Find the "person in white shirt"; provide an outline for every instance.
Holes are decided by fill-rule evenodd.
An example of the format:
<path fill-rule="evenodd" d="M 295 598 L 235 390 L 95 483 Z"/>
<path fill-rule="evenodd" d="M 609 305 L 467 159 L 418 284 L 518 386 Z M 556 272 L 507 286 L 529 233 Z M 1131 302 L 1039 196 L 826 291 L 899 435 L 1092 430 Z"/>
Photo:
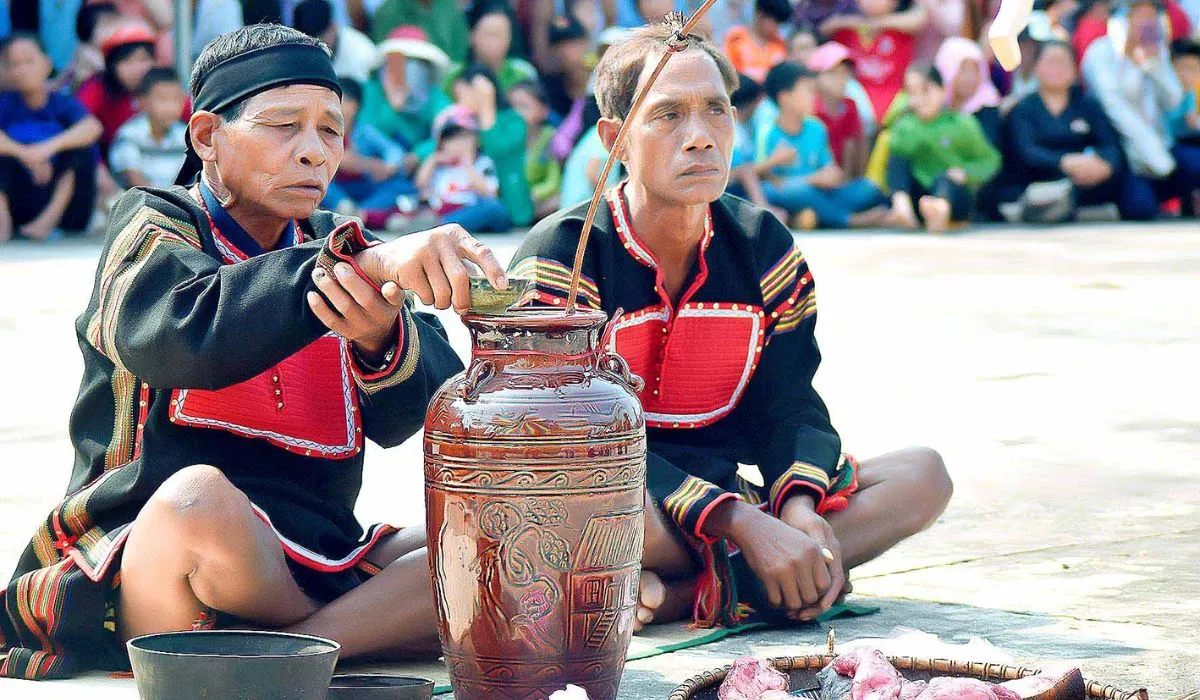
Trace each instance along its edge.
<path fill-rule="evenodd" d="M 117 132 L 109 156 L 110 169 L 122 184 L 130 186 L 170 187 L 185 159 L 186 149 L 184 137 L 188 125 L 179 119 L 187 97 L 174 70 L 164 68 L 154 68 L 147 73 L 138 91 L 138 98 L 142 113 L 130 119 Z"/>
<path fill-rule="evenodd" d="M 376 45 L 365 35 L 352 27 L 335 21 L 333 5 L 328 0 L 304 0 L 295 6 L 293 13 L 293 25 L 295 29 L 325 42 L 332 50 L 335 73 L 341 78 L 349 78 L 361 83 L 368 80 L 371 68 L 376 61 L 377 51 Z"/>

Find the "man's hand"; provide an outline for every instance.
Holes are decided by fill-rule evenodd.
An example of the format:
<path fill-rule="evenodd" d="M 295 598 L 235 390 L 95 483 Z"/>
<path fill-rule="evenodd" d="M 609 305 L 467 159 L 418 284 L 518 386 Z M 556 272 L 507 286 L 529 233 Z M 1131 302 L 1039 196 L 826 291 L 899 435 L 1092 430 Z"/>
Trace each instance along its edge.
<path fill-rule="evenodd" d="M 784 609 L 792 616 L 804 615 L 830 595 L 833 583 L 827 562 L 822 552 L 823 543 L 804 532 L 781 521 L 740 500 L 730 500 L 721 504 L 710 514 L 705 527 L 707 533 L 729 540 L 739 548 L 747 564 L 760 580 L 771 605 Z M 836 598 L 840 585 L 831 600 Z"/>
<path fill-rule="evenodd" d="M 31 174 L 36 185 L 47 185 L 53 177 L 53 166 L 51 160 L 54 151 L 40 144 L 20 146 L 18 151 L 14 155 Z"/>
<path fill-rule="evenodd" d="M 334 267 L 334 279 L 318 266 L 311 275 L 321 293 L 309 292 L 306 301 L 320 321 L 337 334 L 353 342 L 363 354 L 374 357 L 385 352 L 396 336 L 396 325 L 403 301 L 403 294 L 395 289 L 391 296 L 398 301 L 390 300 L 363 279 L 346 263 L 337 263 Z"/>
<path fill-rule="evenodd" d="M 955 166 L 947 170 L 946 175 L 951 181 L 958 185 L 964 185 L 967 181 L 967 176 L 963 168 Z"/>
<path fill-rule="evenodd" d="M 831 607 L 843 591 L 846 582 L 844 566 L 839 543 L 828 521 L 815 512 L 815 504 L 813 498 L 807 495 L 798 495 L 788 499 L 781 510 L 780 519 L 792 527 L 804 533 L 819 543 L 832 556 L 824 558 L 829 571 L 831 584 L 817 604 L 800 613 L 795 619 L 810 620 Z"/>
<path fill-rule="evenodd" d="M 478 266 L 496 289 L 507 289 L 507 279 L 503 269 L 489 248 L 471 236 L 459 225 L 451 224 L 401 237 L 387 243 L 375 245 L 357 254 L 356 261 L 366 276 L 383 287 L 383 296 L 392 304 L 399 305 L 403 298 L 402 290 L 412 291 L 424 303 L 443 310 L 452 307 L 461 315 L 470 307 L 470 282 L 467 268 L 462 261 L 467 260 Z"/>

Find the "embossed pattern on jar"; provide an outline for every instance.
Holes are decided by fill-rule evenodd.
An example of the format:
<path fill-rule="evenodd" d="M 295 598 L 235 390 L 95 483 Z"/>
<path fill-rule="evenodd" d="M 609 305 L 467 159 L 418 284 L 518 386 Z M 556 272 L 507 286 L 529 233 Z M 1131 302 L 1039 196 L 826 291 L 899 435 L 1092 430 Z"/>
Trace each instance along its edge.
<path fill-rule="evenodd" d="M 602 352 L 600 338 L 607 320 L 603 313 L 519 310 L 505 316 L 464 316 L 472 335 L 472 362 L 466 371 L 446 382 L 430 404 L 424 430 L 427 532 L 443 650 L 457 698 L 543 698 L 571 683 L 584 687 L 593 700 L 615 698 L 634 621 L 643 534 L 646 444 L 644 415 L 635 394 L 640 383 L 620 358 Z"/>

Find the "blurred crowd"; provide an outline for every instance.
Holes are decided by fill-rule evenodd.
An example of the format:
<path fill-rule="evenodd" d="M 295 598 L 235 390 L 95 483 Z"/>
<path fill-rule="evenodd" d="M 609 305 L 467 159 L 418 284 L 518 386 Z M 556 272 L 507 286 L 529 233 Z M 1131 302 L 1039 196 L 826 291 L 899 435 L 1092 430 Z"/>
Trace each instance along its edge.
<path fill-rule="evenodd" d="M 1051 223 L 1077 219 L 1195 216 L 1200 185 L 1200 43 L 1200 0 L 1039 0 L 1020 42 L 1025 60 L 1015 73 L 1004 72 L 991 55 L 985 35 L 999 0 L 719 0 L 699 26 L 721 45 L 740 74 L 731 191 L 770 209 L 795 228 L 901 227 L 940 230 L 978 220 Z M 191 57 L 214 37 L 249 22 L 281 22 L 323 40 L 332 49 L 348 127 L 345 157 L 324 206 L 360 216 L 373 228 L 404 228 L 415 216 L 460 223 L 473 233 L 527 226 L 556 208 L 589 198 L 607 152 L 594 126 L 600 117 L 592 91 L 592 70 L 601 54 L 637 27 L 674 11 L 693 12 L 701 0 L 192 0 Z M 186 78 L 174 73 L 174 0 L 0 0 L 0 241 L 16 236 L 44 239 L 100 227 L 107 207 L 129 186 L 170 186 L 184 156 L 183 137 L 190 112 Z"/>

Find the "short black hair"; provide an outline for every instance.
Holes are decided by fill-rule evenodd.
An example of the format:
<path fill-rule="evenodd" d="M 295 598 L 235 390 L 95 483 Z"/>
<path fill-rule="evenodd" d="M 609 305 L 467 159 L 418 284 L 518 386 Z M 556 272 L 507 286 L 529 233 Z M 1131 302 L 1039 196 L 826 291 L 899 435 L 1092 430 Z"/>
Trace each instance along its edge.
<path fill-rule="evenodd" d="M 309 36 L 318 38 L 328 31 L 333 24 L 333 13 L 332 6 L 328 0 L 304 0 L 295 6 L 293 13 L 293 20 L 292 24 L 295 29 Z"/>
<path fill-rule="evenodd" d="M 341 77 L 339 80 L 343 100 L 349 99 L 360 104 L 362 103 L 363 97 L 363 86 L 359 81 L 346 77 Z"/>
<path fill-rule="evenodd" d="M 916 70 L 927 80 L 931 83 L 939 87 L 944 87 L 944 78 L 940 70 L 934 65 L 919 67 Z"/>
<path fill-rule="evenodd" d="M 484 0 L 475 2 L 467 14 L 468 27 L 473 30 L 480 21 L 485 17 L 492 14 L 501 14 L 508 18 L 511 23 L 516 27 L 516 19 L 515 14 L 510 6 L 505 2 L 501 2 L 497 0 Z"/>
<path fill-rule="evenodd" d="M 155 67 L 148 71 L 141 82 L 136 94 L 140 97 L 148 94 L 155 85 L 163 83 L 180 84 L 179 76 L 173 69 L 164 67 Z"/>
<path fill-rule="evenodd" d="M 789 91 L 800 81 L 806 79 L 814 79 L 817 75 L 805 66 L 795 61 L 784 61 L 770 69 L 764 80 L 763 86 L 767 94 L 773 101 L 777 101 L 777 97 L 781 93 Z"/>
<path fill-rule="evenodd" d="M 0 39 L 0 59 L 7 61 L 7 56 L 9 48 L 15 43 L 19 41 L 27 41 L 33 43 L 39 50 L 42 54 L 46 55 L 46 49 L 38 34 L 28 31 L 20 30 L 14 32 L 4 39 Z"/>
<path fill-rule="evenodd" d="M 544 105 L 548 105 L 548 98 L 545 89 L 538 80 L 523 80 L 513 85 L 509 88 L 509 93 L 515 90 L 523 90 L 529 93 L 535 100 Z"/>
<path fill-rule="evenodd" d="M 306 46 L 316 46 L 325 51 L 327 55 L 331 55 L 329 48 L 324 42 L 289 27 L 277 24 L 252 24 L 218 36 L 205 46 L 193 65 L 190 77 L 190 83 L 193 89 L 215 68 L 224 61 L 247 52 L 268 47 L 296 44 Z M 246 100 L 243 100 L 219 113 L 225 120 L 235 120 L 240 116 Z"/>
<path fill-rule="evenodd" d="M 741 109 L 750 105 L 762 97 L 764 91 L 763 86 L 752 78 L 744 74 L 739 74 L 738 88 L 733 93 L 730 97 L 732 106 Z"/>
<path fill-rule="evenodd" d="M 76 18 L 75 30 L 78 40 L 82 43 L 90 42 L 101 19 L 108 15 L 117 15 L 118 11 L 114 3 L 107 2 L 87 4 L 80 8 Z"/>
<path fill-rule="evenodd" d="M 1055 38 L 1039 42 L 1034 57 L 1035 64 L 1040 59 L 1047 50 L 1054 48 L 1061 49 L 1067 52 L 1074 62 L 1076 59 L 1076 53 L 1074 47 L 1070 42 L 1060 39 Z"/>
<path fill-rule="evenodd" d="M 493 86 L 495 94 L 496 104 L 496 109 L 501 110 L 509 107 L 506 95 L 500 87 L 499 82 L 495 74 L 488 68 L 480 64 L 473 64 L 466 69 L 455 81 L 470 84 L 477 77 L 482 77 L 489 81 Z"/>
<path fill-rule="evenodd" d="M 1185 57 L 1191 57 L 1200 58 L 1200 42 L 1190 38 L 1180 38 L 1171 42 L 1170 48 L 1171 58 L 1174 60 Z"/>
<path fill-rule="evenodd" d="M 755 5 L 755 12 L 760 13 L 780 23 L 787 22 L 791 17 L 793 10 L 791 3 L 787 0 L 756 0 Z"/>

